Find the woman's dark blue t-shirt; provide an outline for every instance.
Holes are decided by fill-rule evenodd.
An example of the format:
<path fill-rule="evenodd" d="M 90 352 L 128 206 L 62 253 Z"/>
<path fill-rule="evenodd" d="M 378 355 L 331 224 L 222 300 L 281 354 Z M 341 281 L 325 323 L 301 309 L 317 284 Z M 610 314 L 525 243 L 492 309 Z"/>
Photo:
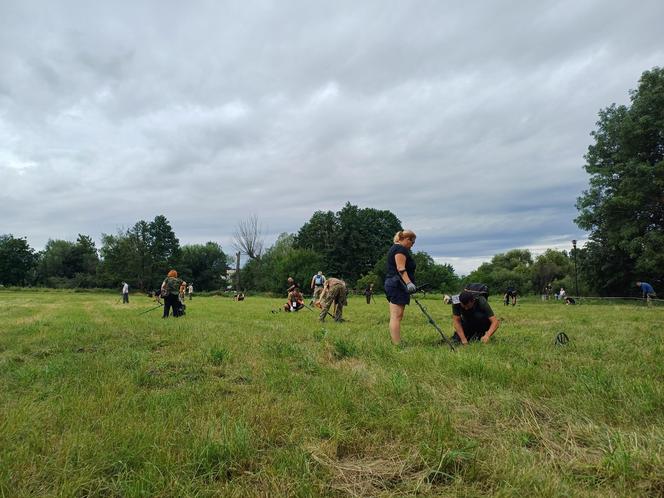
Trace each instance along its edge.
<path fill-rule="evenodd" d="M 387 256 L 386 280 L 394 277 L 398 275 L 395 254 L 403 254 L 406 258 L 406 263 L 405 268 L 411 282 L 415 282 L 414 276 L 416 267 L 416 263 L 411 254 L 410 250 L 399 244 L 394 243 L 389 250 Z"/>

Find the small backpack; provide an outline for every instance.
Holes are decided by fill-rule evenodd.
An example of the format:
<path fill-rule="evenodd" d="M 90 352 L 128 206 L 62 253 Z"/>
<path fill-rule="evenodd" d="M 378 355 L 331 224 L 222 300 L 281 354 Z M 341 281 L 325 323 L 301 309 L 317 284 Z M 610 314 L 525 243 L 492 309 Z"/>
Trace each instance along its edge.
<path fill-rule="evenodd" d="M 486 284 L 478 283 L 472 283 L 465 286 L 464 291 L 470 292 L 477 296 L 484 296 L 488 301 L 489 293 L 489 289 Z"/>
<path fill-rule="evenodd" d="M 314 282 L 316 286 L 320 286 L 324 284 L 323 283 L 324 277 L 321 275 L 316 275 L 314 278 Z"/>

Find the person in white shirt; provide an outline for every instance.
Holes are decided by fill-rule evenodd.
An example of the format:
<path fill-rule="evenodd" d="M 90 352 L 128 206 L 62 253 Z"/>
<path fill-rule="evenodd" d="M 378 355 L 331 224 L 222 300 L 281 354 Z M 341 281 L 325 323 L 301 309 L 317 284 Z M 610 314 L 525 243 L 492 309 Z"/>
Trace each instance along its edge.
<path fill-rule="evenodd" d="M 129 303 L 129 287 L 128 283 L 124 282 L 123 281 L 122 294 L 122 299 L 123 303 Z"/>

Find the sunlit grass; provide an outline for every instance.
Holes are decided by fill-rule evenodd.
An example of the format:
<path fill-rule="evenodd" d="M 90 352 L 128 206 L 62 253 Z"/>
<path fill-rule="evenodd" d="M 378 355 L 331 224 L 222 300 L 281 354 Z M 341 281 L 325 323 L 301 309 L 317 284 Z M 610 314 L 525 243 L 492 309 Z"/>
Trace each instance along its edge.
<path fill-rule="evenodd" d="M 153 305 L 148 298 L 132 294 L 130 305 L 121 305 L 113 294 L 1 292 L 0 327 L 0 496 L 147 496 L 368 495 L 633 496 L 664 495 L 664 343 L 662 328 L 664 309 L 627 305 L 565 306 L 557 302 L 523 301 L 516 307 L 503 307 L 497 298 L 490 300 L 502 323 L 493 343 L 449 351 L 415 305 L 407 309 L 403 325 L 404 347 L 393 347 L 389 342 L 387 305 L 383 298 L 368 306 L 362 297 L 351 298 L 344 323 L 318 322 L 315 312 L 271 313 L 283 300 L 253 297 L 239 303 L 223 297 L 194 298 L 182 319 L 160 319 L 161 310 L 139 314 Z M 451 334 L 450 308 L 433 295 L 422 301 L 443 330 Z M 567 346 L 554 346 L 555 335 L 562 330 L 571 338 Z"/>

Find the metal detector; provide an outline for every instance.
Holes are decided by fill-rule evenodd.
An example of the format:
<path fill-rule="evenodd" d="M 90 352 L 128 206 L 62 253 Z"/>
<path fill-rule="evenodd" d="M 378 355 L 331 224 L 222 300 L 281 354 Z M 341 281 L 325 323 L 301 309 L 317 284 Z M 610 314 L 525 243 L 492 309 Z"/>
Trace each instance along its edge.
<path fill-rule="evenodd" d="M 329 311 L 325 312 L 333 319 L 335 319 L 334 315 L 332 315 Z M 310 308 L 310 307 L 305 304 L 304 306 L 311 311 L 315 311 L 314 310 Z"/>
<path fill-rule="evenodd" d="M 159 304 L 158 306 L 151 308 L 147 310 L 145 310 L 139 313 L 139 315 L 141 315 L 149 312 L 159 308 L 159 307 L 163 306 L 163 304 Z"/>
<path fill-rule="evenodd" d="M 557 346 L 563 346 L 568 344 L 569 342 L 569 338 L 565 332 L 559 332 L 556 337 L 555 340 L 554 344 Z"/>
<path fill-rule="evenodd" d="M 440 334 L 443 341 L 448 344 L 452 351 L 456 351 L 451 341 L 447 338 L 443 332 L 437 325 L 424 306 L 419 302 L 415 296 L 412 296 L 415 302 L 421 310 L 422 312 L 427 318 L 429 322 L 436 330 Z"/>
<path fill-rule="evenodd" d="M 315 311 L 307 305 L 303 302 L 302 301 L 303 306 L 310 311 L 313 311 L 311 312 Z"/>
<path fill-rule="evenodd" d="M 415 293 L 411 294 L 411 296 L 422 312 L 426 317 L 430 323 L 440 335 L 444 342 L 450 347 L 452 351 L 456 351 L 454 347 L 451 340 L 446 337 L 446 336 L 440 328 L 435 322 L 424 306 L 417 299 L 414 294 L 418 292 L 424 292 L 424 288 L 428 286 L 428 284 L 423 284 L 417 288 Z"/>

